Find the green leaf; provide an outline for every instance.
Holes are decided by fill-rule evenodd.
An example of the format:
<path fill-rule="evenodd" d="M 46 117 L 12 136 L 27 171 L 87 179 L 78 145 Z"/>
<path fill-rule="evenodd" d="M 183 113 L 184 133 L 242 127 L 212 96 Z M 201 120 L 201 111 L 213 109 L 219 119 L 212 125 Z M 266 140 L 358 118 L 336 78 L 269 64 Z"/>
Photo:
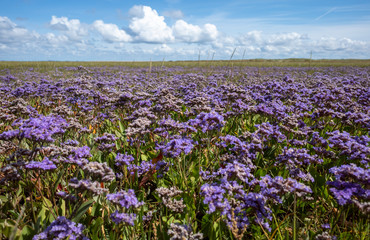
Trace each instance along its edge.
<path fill-rule="evenodd" d="M 65 172 L 64 168 L 63 170 L 60 171 L 53 187 L 53 193 L 55 193 L 58 186 L 61 180 L 61 179 Z"/>
<path fill-rule="evenodd" d="M 29 225 L 25 225 L 22 230 L 21 233 L 23 239 L 30 239 L 30 237 L 36 234 L 35 230 L 30 226 Z"/>
<path fill-rule="evenodd" d="M 94 202 L 94 201 L 95 200 L 91 199 L 82 204 L 78 210 L 77 211 L 75 216 L 72 220 L 72 221 L 76 222 L 80 222 L 79 221 L 82 217 L 88 210 L 90 207 Z"/>
<path fill-rule="evenodd" d="M 119 126 L 121 133 L 124 133 L 125 130 L 123 125 L 121 121 L 117 122 L 119 123 Z"/>

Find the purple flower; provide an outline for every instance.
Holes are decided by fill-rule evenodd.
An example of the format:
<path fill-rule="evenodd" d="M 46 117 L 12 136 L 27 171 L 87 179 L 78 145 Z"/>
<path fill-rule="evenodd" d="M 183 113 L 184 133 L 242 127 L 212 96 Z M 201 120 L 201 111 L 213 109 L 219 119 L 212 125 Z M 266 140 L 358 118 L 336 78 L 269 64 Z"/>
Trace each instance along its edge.
<path fill-rule="evenodd" d="M 140 176 L 152 170 L 156 167 L 151 161 L 142 161 L 139 166 L 132 164 L 128 165 L 127 170 L 129 171 L 131 175 L 134 175 L 136 171 L 137 172 L 137 176 Z"/>
<path fill-rule="evenodd" d="M 86 227 L 81 224 L 77 224 L 67 219 L 63 216 L 59 216 L 56 220 L 51 223 L 43 232 L 33 237 L 33 240 L 50 239 L 56 239 L 60 240 L 65 239 L 67 238 L 72 240 L 73 239 L 85 240 L 89 239 L 82 233 L 85 228 Z"/>
<path fill-rule="evenodd" d="M 284 165 L 287 169 L 289 169 L 290 174 L 293 178 L 297 178 L 301 179 L 305 181 L 309 181 L 313 182 L 314 180 L 310 173 L 306 173 L 300 168 L 306 167 L 312 164 L 318 164 L 323 162 L 323 160 L 319 159 L 317 155 L 311 155 L 309 154 L 307 149 L 290 148 L 284 147 L 284 149 L 282 153 L 277 157 L 277 161 L 274 166 L 280 165 Z"/>
<path fill-rule="evenodd" d="M 189 154 L 193 148 L 196 143 L 191 139 L 183 137 L 177 135 L 175 136 L 174 136 L 172 140 L 170 140 L 167 144 L 163 145 L 158 145 L 156 149 L 158 150 L 162 150 L 164 155 L 164 156 L 172 158 L 178 157 L 183 151 L 185 154 Z"/>
<path fill-rule="evenodd" d="M 357 201 L 361 206 L 361 202 L 358 202 L 360 200 L 367 201 L 370 199 L 370 192 L 369 188 L 370 184 L 370 169 L 364 169 L 355 165 L 354 163 L 349 165 L 343 165 L 339 167 L 334 167 L 328 170 L 329 172 L 335 175 L 336 180 L 327 182 L 328 185 L 333 187 L 329 189 L 337 200 L 339 205 L 343 205 Z"/>
<path fill-rule="evenodd" d="M 87 146 L 82 146 L 84 147 L 80 147 L 73 150 L 73 154 L 69 155 L 66 159 L 66 162 L 73 164 L 76 164 L 80 166 L 87 164 L 88 162 L 87 158 L 91 157 L 90 148 Z"/>
<path fill-rule="evenodd" d="M 22 120 L 19 122 L 20 126 L 19 129 L 21 137 L 36 141 L 49 142 L 54 142 L 53 135 L 58 134 L 64 133 L 67 127 L 68 127 L 68 123 L 62 117 L 58 116 L 42 116 L 37 118 L 31 118 L 26 120 Z"/>
<path fill-rule="evenodd" d="M 50 161 L 46 156 L 42 162 L 32 161 L 31 161 L 24 166 L 28 169 L 41 169 L 45 171 L 53 170 L 57 168 L 57 166 L 51 161 Z"/>
<path fill-rule="evenodd" d="M 225 122 L 223 116 L 214 111 L 208 113 L 202 112 L 196 116 L 196 118 L 188 121 L 189 125 L 201 128 L 203 132 L 214 130 L 218 130 L 222 128 L 224 126 Z"/>
<path fill-rule="evenodd" d="M 324 223 L 326 224 L 322 224 L 321 227 L 324 229 L 330 229 L 331 227 L 329 223 Z"/>
<path fill-rule="evenodd" d="M 133 160 L 134 162 L 134 160 L 133 156 L 125 154 L 117 153 L 115 160 L 116 163 L 114 164 L 117 166 L 121 166 L 126 165 L 126 166 L 130 165 Z"/>
<path fill-rule="evenodd" d="M 144 204 L 143 202 L 139 202 L 137 198 L 133 189 L 129 189 L 126 193 L 126 191 L 121 191 L 117 193 L 107 194 L 107 198 L 108 200 L 125 208 L 128 209 L 131 207 L 137 208 L 138 207 Z"/>
<path fill-rule="evenodd" d="M 0 134 L 0 140 L 4 140 L 8 141 L 14 139 L 14 138 L 19 136 L 20 131 L 17 129 L 15 130 L 9 130 L 4 132 Z"/>
<path fill-rule="evenodd" d="M 104 135 L 100 137 L 98 137 L 94 139 L 96 141 L 94 142 L 101 143 L 110 143 L 116 140 L 117 138 L 114 134 L 106 133 L 104 133 Z"/>
<path fill-rule="evenodd" d="M 131 214 L 125 213 L 120 213 L 116 210 L 115 212 L 110 215 L 112 216 L 110 216 L 112 220 L 115 224 L 126 223 L 130 225 L 134 226 L 134 222 L 136 219 L 136 214 L 132 213 Z"/>

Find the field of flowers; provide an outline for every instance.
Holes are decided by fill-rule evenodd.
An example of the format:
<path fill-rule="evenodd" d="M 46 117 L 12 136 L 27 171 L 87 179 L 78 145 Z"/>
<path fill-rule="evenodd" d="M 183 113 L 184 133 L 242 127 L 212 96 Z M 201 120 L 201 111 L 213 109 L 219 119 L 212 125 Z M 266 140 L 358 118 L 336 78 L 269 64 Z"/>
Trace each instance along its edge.
<path fill-rule="evenodd" d="M 239 67 L 221 66 L 209 68 L 170 67 L 136 68 L 120 66 L 79 67 L 57 67 L 46 72 L 31 68 L 19 70 L 0 69 L 0 239 L 265 239 L 368 239 L 370 232 L 370 135 L 370 67 Z"/>

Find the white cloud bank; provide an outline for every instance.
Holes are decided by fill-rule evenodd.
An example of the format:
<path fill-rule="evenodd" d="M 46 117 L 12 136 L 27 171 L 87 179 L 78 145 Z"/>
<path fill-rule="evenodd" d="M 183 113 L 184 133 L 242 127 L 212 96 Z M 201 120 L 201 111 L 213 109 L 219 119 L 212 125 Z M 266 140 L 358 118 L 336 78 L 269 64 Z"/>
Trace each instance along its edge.
<path fill-rule="evenodd" d="M 120 29 L 117 25 L 108 23 L 108 24 L 105 23 L 101 20 L 96 20 L 92 25 L 93 29 L 94 29 L 99 32 L 99 33 L 105 41 L 110 42 L 128 42 L 132 40 L 132 37 L 125 32 L 124 30 Z"/>
<path fill-rule="evenodd" d="M 164 16 L 160 15 L 156 10 L 148 6 L 133 6 L 129 11 L 129 22 L 127 26 L 119 26 L 113 23 L 106 23 L 102 20 L 96 20 L 91 23 L 84 23 L 77 19 L 69 19 L 65 17 L 52 16 L 48 25 L 49 33 L 42 34 L 20 27 L 6 16 L 0 17 L 0 60 L 130 60 L 134 59 L 141 60 L 161 60 L 165 55 L 167 59 L 197 59 L 200 52 L 202 59 L 208 59 L 214 54 L 214 59 L 227 59 L 236 47 L 234 59 L 243 57 L 248 58 L 270 58 L 309 57 L 311 50 L 314 58 L 370 58 L 370 42 L 351 39 L 347 37 L 313 37 L 307 34 L 295 32 L 268 34 L 258 30 L 249 31 L 242 34 L 232 36 L 225 33 L 221 33 L 214 24 L 208 23 L 201 25 L 197 25 L 186 22 L 181 11 L 175 10 L 162 14 L 173 19 L 173 25 L 168 25 Z"/>

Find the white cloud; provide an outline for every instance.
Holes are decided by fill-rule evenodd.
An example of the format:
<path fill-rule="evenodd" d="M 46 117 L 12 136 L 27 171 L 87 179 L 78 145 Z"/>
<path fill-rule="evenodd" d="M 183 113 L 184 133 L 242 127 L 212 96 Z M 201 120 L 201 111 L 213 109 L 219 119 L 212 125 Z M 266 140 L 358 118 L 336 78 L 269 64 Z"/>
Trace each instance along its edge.
<path fill-rule="evenodd" d="M 0 43 L 9 44 L 9 45 L 13 45 L 31 40 L 33 38 L 38 36 L 36 35 L 38 34 L 29 32 L 27 29 L 19 27 L 7 17 L 4 17 L 0 16 Z"/>
<path fill-rule="evenodd" d="M 202 28 L 196 25 L 189 24 L 183 20 L 179 20 L 175 22 L 176 23 L 172 26 L 173 32 L 173 33 L 176 39 L 181 40 L 185 42 L 206 42 L 213 41 L 217 39 L 218 33 L 216 26 L 215 26 L 211 24 L 205 24 Z"/>
<path fill-rule="evenodd" d="M 163 16 L 158 15 L 157 11 L 148 6 L 135 6 L 130 9 L 129 13 L 131 17 L 129 27 L 135 35 L 135 40 L 140 41 L 154 43 L 159 43 L 170 42 L 174 40 L 174 37 L 172 33 L 172 29 L 165 23 Z"/>
<path fill-rule="evenodd" d="M 52 29 L 60 31 L 65 33 L 65 34 L 70 40 L 75 41 L 81 41 L 84 37 L 88 35 L 88 31 L 87 26 L 81 24 L 79 20 L 78 19 L 74 19 L 68 20 L 68 18 L 66 17 L 61 17 L 59 18 L 55 16 L 52 16 L 52 18 L 49 24 Z"/>
<path fill-rule="evenodd" d="M 160 47 L 154 48 L 155 53 L 156 52 L 168 54 L 168 53 L 172 53 L 173 51 L 173 49 L 166 44 L 162 44 Z"/>
<path fill-rule="evenodd" d="M 186 23 L 184 20 L 180 20 L 176 21 L 172 28 L 173 30 L 174 35 L 176 38 L 177 39 L 182 40 L 186 42 L 198 42 L 200 39 L 202 33 L 202 29 L 198 26 Z"/>
<path fill-rule="evenodd" d="M 370 34 L 364 30 L 366 25 L 358 25 L 356 29 L 349 25 L 342 25 L 342 29 L 329 26 L 306 26 L 299 28 L 294 26 L 271 25 L 266 29 L 261 25 L 251 25 L 246 22 L 232 22 L 235 20 L 228 20 L 225 24 L 220 21 L 215 25 L 213 19 L 196 20 L 207 24 L 193 24 L 184 20 L 181 10 L 163 12 L 162 16 L 155 10 L 148 6 L 133 6 L 129 12 L 128 23 L 121 29 L 118 23 L 106 23 L 101 20 L 96 20 L 86 24 L 78 19 L 52 16 L 49 25 L 49 32 L 41 34 L 21 27 L 7 17 L 0 17 L 0 56 L 5 60 L 42 60 L 111 60 L 134 60 L 162 60 L 164 56 L 168 60 L 190 59 L 197 60 L 200 52 L 202 60 L 210 59 L 215 55 L 214 59 L 229 59 L 235 48 L 236 49 L 233 59 L 243 58 L 274 58 L 309 57 L 312 50 L 313 58 L 369 58 L 370 50 L 370 41 L 365 36 Z M 243 24 L 243 28 L 254 30 L 240 33 L 240 26 L 238 31 L 232 30 L 228 23 L 235 23 L 234 28 Z M 285 33 L 276 33 L 276 29 L 284 29 Z M 165 17 L 171 18 L 168 25 Z"/>
<path fill-rule="evenodd" d="M 117 25 L 113 24 L 104 23 L 102 20 L 96 20 L 92 25 L 93 28 L 98 31 L 105 41 L 110 42 L 127 42 L 132 40 L 131 36 L 127 34 L 124 30 L 119 29 Z"/>
<path fill-rule="evenodd" d="M 290 32 L 292 33 L 286 33 L 276 34 L 270 35 L 272 36 L 267 39 L 267 44 L 278 45 L 282 45 L 293 44 L 296 42 L 298 42 L 307 38 L 307 36 L 294 32 Z"/>

